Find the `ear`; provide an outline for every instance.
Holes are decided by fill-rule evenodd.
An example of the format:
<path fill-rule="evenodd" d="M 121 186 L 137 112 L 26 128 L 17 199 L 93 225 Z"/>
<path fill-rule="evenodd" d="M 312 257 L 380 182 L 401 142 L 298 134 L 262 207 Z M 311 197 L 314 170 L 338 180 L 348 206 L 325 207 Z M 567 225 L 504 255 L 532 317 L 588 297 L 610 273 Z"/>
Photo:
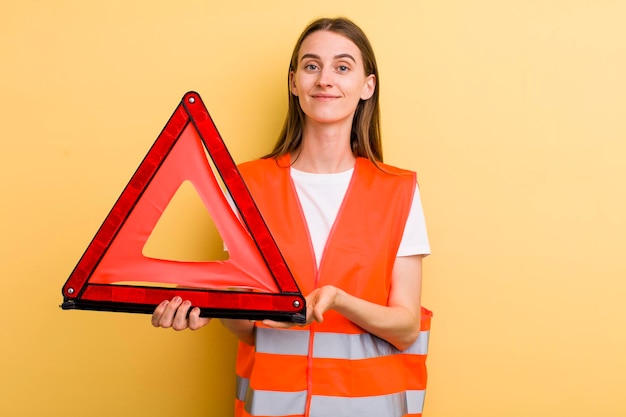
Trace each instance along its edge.
<path fill-rule="evenodd" d="M 370 74 L 367 78 L 362 91 L 360 98 L 363 100 L 367 100 L 372 97 L 375 91 L 376 87 L 376 77 L 374 74 Z"/>
<path fill-rule="evenodd" d="M 294 71 L 290 71 L 289 76 L 289 83 L 291 92 L 294 96 L 298 96 L 298 91 L 295 82 L 295 73 Z"/>

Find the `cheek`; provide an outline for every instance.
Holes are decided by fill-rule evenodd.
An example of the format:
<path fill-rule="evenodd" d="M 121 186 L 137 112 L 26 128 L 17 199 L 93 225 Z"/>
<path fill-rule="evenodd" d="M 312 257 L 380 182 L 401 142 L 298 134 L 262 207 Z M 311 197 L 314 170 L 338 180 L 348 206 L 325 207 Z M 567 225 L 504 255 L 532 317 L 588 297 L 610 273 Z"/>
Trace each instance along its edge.
<path fill-rule="evenodd" d="M 306 82 L 306 80 L 298 79 L 296 79 L 292 84 L 292 93 L 295 95 L 300 96 L 305 94 L 309 87 Z"/>
<path fill-rule="evenodd" d="M 300 76 L 302 77 L 297 77 L 293 78 L 291 85 L 292 87 L 291 89 L 294 94 L 298 95 L 298 93 L 303 93 L 307 91 L 307 90 L 310 86 L 310 81 L 305 77 Z"/>
<path fill-rule="evenodd" d="M 350 92 L 351 90 L 351 96 L 357 101 L 363 98 L 367 89 L 363 85 L 362 83 L 353 83 L 355 84 L 351 86 Z"/>

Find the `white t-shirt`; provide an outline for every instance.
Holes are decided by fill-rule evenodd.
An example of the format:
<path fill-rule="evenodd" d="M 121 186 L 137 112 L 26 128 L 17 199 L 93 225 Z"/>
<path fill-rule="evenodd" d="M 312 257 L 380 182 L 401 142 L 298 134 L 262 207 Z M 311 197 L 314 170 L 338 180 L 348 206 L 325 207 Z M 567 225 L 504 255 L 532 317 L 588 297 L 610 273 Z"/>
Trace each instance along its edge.
<path fill-rule="evenodd" d="M 350 182 L 354 169 L 338 173 L 326 174 L 309 173 L 297 170 L 292 167 L 290 171 L 305 217 L 318 265 L 322 256 L 328 237 Z M 418 187 L 416 187 L 411 208 L 406 224 L 397 256 L 426 255 L 430 254 L 430 249 L 421 201 Z"/>

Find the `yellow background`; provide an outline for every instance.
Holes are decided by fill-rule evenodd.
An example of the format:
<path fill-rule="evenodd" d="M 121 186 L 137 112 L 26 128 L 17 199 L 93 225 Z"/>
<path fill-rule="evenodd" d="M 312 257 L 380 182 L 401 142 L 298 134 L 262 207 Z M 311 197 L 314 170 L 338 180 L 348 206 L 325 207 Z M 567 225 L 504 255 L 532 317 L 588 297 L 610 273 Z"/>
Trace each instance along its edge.
<path fill-rule="evenodd" d="M 418 171 L 433 252 L 426 262 L 423 303 L 434 311 L 425 417 L 626 416 L 626 255 L 626 25 L 626 3 L 617 0 L 335 1 L 175 1 L 119 0 L 105 2 L 4 0 L 0 5 L 0 69 L 1 279 L 0 416 L 228 416 L 232 411 L 234 339 L 216 322 L 196 333 L 152 329 L 147 315 L 60 310 L 60 289 L 126 183 L 186 91 L 195 89 L 202 95 L 236 161 L 253 159 L 269 149 L 281 126 L 286 106 L 285 78 L 290 51 L 301 29 L 314 17 L 347 15 L 361 25 L 371 38 L 380 64 L 386 162 Z M 181 243 L 184 252 L 198 251 L 196 238 Z"/>

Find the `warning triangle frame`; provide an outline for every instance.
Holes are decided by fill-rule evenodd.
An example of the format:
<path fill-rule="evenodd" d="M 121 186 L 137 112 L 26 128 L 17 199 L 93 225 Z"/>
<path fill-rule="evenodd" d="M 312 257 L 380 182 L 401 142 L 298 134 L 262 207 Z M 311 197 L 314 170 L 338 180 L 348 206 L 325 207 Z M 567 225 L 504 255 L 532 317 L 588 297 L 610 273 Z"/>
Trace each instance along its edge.
<path fill-rule="evenodd" d="M 191 91 L 184 95 L 181 101 L 109 213 L 62 288 L 63 302 L 60 307 L 65 310 L 76 309 L 151 314 L 160 302 L 178 296 L 191 302 L 193 306 L 200 308 L 202 317 L 228 318 L 258 320 L 268 319 L 304 323 L 306 315 L 306 302 L 282 255 L 201 98 L 197 92 Z M 191 127 L 195 130 L 240 215 L 240 219 L 252 239 L 276 286 L 278 292 L 262 292 L 251 290 L 216 289 L 201 287 L 176 287 L 90 282 L 91 278 L 143 195 L 153 182 L 154 178 L 185 130 Z M 211 275 L 213 269 L 222 266 L 222 261 L 202 263 L 207 275 Z M 133 281 L 132 276 L 122 281 Z"/>

